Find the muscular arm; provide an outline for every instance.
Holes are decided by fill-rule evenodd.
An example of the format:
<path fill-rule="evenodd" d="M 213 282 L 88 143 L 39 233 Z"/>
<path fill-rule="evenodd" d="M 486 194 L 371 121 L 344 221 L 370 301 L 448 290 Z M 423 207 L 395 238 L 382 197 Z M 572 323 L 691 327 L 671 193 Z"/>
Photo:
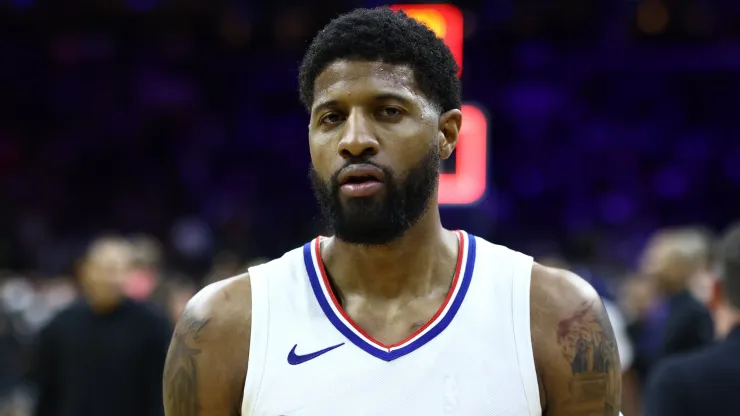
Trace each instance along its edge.
<path fill-rule="evenodd" d="M 205 288 L 189 302 L 175 328 L 165 364 L 163 394 L 166 416 L 227 416 L 240 414 L 241 400 L 247 365 L 251 324 L 251 294 L 249 278 L 244 275 L 213 284 Z"/>
<path fill-rule="evenodd" d="M 606 312 L 600 298 L 589 284 L 570 272 L 534 265 L 532 277 L 532 329 L 533 345 L 540 384 L 544 414 L 548 416 L 619 416 L 621 401 L 621 373 L 619 355 L 614 334 Z"/>

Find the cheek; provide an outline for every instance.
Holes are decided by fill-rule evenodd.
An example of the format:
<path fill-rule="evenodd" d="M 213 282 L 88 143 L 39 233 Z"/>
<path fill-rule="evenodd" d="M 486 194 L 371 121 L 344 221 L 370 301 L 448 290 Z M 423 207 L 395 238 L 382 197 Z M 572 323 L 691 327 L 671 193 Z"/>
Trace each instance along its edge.
<path fill-rule="evenodd" d="M 325 179 L 331 176 L 336 168 L 339 167 L 334 166 L 340 158 L 337 157 L 337 153 L 332 141 L 324 137 L 315 137 L 315 136 L 309 139 L 309 146 L 311 161 L 314 168 L 321 178 Z"/>
<path fill-rule="evenodd" d="M 414 136 L 404 138 L 387 143 L 387 148 L 385 154 L 392 167 L 399 172 L 404 172 L 418 164 L 423 158 L 427 157 L 433 148 L 438 145 L 436 137 L 428 138 L 428 135 L 419 134 Z"/>

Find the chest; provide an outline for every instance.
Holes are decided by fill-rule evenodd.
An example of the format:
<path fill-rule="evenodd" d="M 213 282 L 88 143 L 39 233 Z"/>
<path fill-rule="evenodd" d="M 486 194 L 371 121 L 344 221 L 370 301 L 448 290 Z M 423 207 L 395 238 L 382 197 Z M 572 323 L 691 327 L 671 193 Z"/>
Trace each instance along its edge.
<path fill-rule="evenodd" d="M 138 362 L 143 356 L 147 347 L 147 333 L 146 329 L 136 325 L 127 319 L 101 319 L 97 317 L 84 317 L 75 325 L 70 325 L 58 338 L 59 352 L 63 362 L 67 363 L 73 368 L 85 368 L 89 367 L 100 368 L 114 366 L 120 363 L 127 363 Z"/>
<path fill-rule="evenodd" d="M 354 325 L 370 337 L 382 344 L 393 345 L 402 342 L 420 331 L 432 321 L 439 312 L 440 307 L 444 301 L 444 296 L 425 299 L 416 299 L 408 302 L 388 304 L 376 304 L 360 301 L 354 302 L 350 300 L 346 305 L 345 314 Z"/>
<path fill-rule="evenodd" d="M 528 415 L 527 403 L 522 391 L 519 371 L 511 357 L 497 356 L 496 351 L 486 351 L 491 346 L 475 340 L 471 335 L 469 340 L 457 338 L 451 332 L 449 337 L 443 336 L 408 355 L 389 362 L 377 359 L 353 344 L 344 344 L 311 360 L 295 365 L 288 365 L 282 356 L 268 362 L 261 385 L 261 391 L 254 410 L 246 415 L 273 416 L 312 416 L 339 415 L 380 416 L 408 414 L 432 416 L 474 415 L 507 416 Z M 334 342 L 323 341 L 312 345 L 307 342 L 298 346 L 298 353 L 304 355 Z"/>

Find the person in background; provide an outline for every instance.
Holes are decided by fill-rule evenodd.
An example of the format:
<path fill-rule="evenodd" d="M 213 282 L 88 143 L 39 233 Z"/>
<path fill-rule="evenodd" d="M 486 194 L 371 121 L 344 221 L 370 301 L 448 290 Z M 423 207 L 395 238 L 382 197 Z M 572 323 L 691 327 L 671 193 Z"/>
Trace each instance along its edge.
<path fill-rule="evenodd" d="M 162 251 L 161 243 L 153 237 L 146 235 L 135 235 L 128 239 L 132 249 L 132 263 L 128 277 L 125 282 L 124 289 L 127 296 L 135 300 L 151 299 L 158 296 L 155 294 L 162 284 L 161 273 Z"/>
<path fill-rule="evenodd" d="M 740 343 L 740 223 L 728 229 L 719 251 L 719 274 L 717 307 L 729 329 L 728 334 L 724 340 L 713 346 L 697 352 L 671 358 L 660 364 L 651 376 L 646 393 L 646 416 L 680 416 L 697 415 L 728 416 L 740 414 Z"/>
<path fill-rule="evenodd" d="M 245 270 L 241 267 L 242 265 L 240 257 L 236 253 L 229 251 L 222 251 L 216 255 L 208 272 L 203 283 L 205 286 L 222 280 L 241 273 Z"/>
<path fill-rule="evenodd" d="M 665 229 L 655 235 L 648 244 L 640 265 L 640 274 L 649 279 L 659 294 L 666 300 L 667 312 L 662 328 L 656 360 L 660 360 L 674 354 L 691 351 L 711 344 L 714 339 L 714 324 L 708 309 L 697 296 L 696 287 L 697 279 L 706 275 L 711 268 L 709 253 L 711 249 L 704 234 L 699 232 L 694 228 Z"/>
<path fill-rule="evenodd" d="M 185 276 L 181 275 L 171 276 L 166 283 L 166 302 L 165 300 L 167 314 L 174 325 L 181 314 L 186 304 L 195 294 L 199 289 L 193 281 Z"/>
<path fill-rule="evenodd" d="M 13 316 L 4 303 L 2 293 L 5 285 L 0 277 L 0 415 L 8 414 L 13 397 L 21 384 L 23 372 L 21 368 L 22 362 L 22 346 Z"/>
<path fill-rule="evenodd" d="M 631 365 L 623 375 L 623 413 L 630 416 L 642 414 L 642 394 L 649 369 L 660 347 L 660 333 L 664 320 L 664 315 L 660 303 L 655 301 L 653 288 L 649 281 L 637 275 L 629 275 L 623 277 L 617 298 L 626 323 L 626 331 L 633 349 L 632 361 Z"/>
<path fill-rule="evenodd" d="M 713 292 L 716 285 L 717 272 L 711 267 L 715 262 L 713 257 L 716 251 L 715 246 L 716 236 L 708 229 L 704 227 L 688 227 L 683 230 L 689 238 L 693 240 L 697 258 L 702 265 L 690 278 L 688 286 L 690 292 L 703 304 L 711 309 L 714 296 Z"/>
<path fill-rule="evenodd" d="M 124 294 L 124 283 L 130 272 L 132 253 L 130 245 L 123 240 L 113 237 L 105 237 L 93 243 L 79 265 L 79 275 L 83 298 L 64 309 L 41 330 L 35 343 L 30 378 L 39 390 L 35 414 L 41 416 L 159 416 L 163 414 L 161 395 L 162 371 L 171 333 L 170 323 L 164 314 L 151 305 L 130 300 Z"/>
<path fill-rule="evenodd" d="M 652 309 L 655 309 L 656 305 L 653 287 L 648 280 L 636 275 L 624 276 L 618 294 L 618 303 L 626 322 L 626 330 L 633 346 L 634 353 L 633 362 L 633 368 L 641 375 L 646 377 L 646 371 L 648 364 L 655 355 L 660 347 L 658 338 L 656 343 L 654 334 L 659 333 L 663 323 L 662 320 L 653 319 Z"/>

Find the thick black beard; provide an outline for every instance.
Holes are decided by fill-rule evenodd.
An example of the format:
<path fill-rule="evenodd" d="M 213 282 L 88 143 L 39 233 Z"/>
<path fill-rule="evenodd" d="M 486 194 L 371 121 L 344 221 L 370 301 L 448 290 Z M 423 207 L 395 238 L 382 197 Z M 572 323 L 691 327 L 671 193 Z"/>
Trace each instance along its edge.
<path fill-rule="evenodd" d="M 440 159 L 438 150 L 436 146 L 402 177 L 398 177 L 390 168 L 376 164 L 365 158 L 350 158 L 342 169 L 334 173 L 328 182 L 321 180 L 312 165 L 309 174 L 314 193 L 327 226 L 337 238 L 352 244 L 363 245 L 386 245 L 399 239 L 426 213 L 430 200 L 435 194 L 439 178 Z M 350 198 L 343 203 L 339 196 L 340 188 L 338 177 L 343 168 L 354 164 L 370 164 L 382 170 L 385 175 L 385 188 L 383 193 L 367 197 Z"/>

